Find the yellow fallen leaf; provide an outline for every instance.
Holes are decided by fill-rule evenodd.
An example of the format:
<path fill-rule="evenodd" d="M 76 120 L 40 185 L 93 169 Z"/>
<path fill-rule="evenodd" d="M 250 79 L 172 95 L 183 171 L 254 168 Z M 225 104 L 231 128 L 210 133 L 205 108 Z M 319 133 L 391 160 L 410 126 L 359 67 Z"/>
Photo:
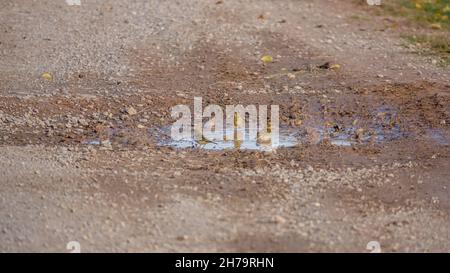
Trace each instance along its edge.
<path fill-rule="evenodd" d="M 262 62 L 267 63 L 271 62 L 273 61 L 273 57 L 269 55 L 266 55 L 262 57 L 261 60 Z"/>
<path fill-rule="evenodd" d="M 330 69 L 336 69 L 336 70 L 341 68 L 341 65 L 337 64 L 334 64 L 330 66 Z"/>
<path fill-rule="evenodd" d="M 46 72 L 42 74 L 41 77 L 46 80 L 52 81 L 53 79 L 53 77 L 50 73 Z"/>
<path fill-rule="evenodd" d="M 442 28 L 441 24 L 437 23 L 434 23 L 430 25 L 431 28 L 436 29 L 441 29 Z"/>

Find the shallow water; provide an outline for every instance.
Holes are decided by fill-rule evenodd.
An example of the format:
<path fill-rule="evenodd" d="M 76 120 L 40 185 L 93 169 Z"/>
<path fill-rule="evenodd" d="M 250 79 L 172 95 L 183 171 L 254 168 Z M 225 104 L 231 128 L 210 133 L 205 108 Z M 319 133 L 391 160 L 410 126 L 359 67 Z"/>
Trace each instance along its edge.
<path fill-rule="evenodd" d="M 147 129 L 147 134 L 142 135 L 142 131 L 133 130 L 129 128 L 115 129 L 111 129 L 108 138 L 104 140 L 96 139 L 83 140 L 82 144 L 89 145 L 101 145 L 104 143 L 114 144 L 112 143 L 130 144 L 130 140 L 140 138 L 164 147 L 171 147 L 179 149 L 186 149 L 225 150 L 233 149 L 244 150 L 269 151 L 279 148 L 291 148 L 303 145 L 316 145 L 322 143 L 327 143 L 332 146 L 347 147 L 358 145 L 382 144 L 391 141 L 408 138 L 415 138 L 414 136 L 403 131 L 397 126 L 386 128 L 378 124 L 367 129 L 361 137 L 356 137 L 357 128 L 353 126 L 342 128 L 337 131 L 335 129 L 322 126 L 302 128 L 287 127 L 281 127 L 279 131 L 279 137 L 277 145 L 274 143 L 259 143 L 254 139 L 251 140 L 249 136 L 251 132 L 256 135 L 257 130 L 251 129 L 238 129 L 235 131 L 244 134 L 243 140 L 238 141 L 233 138 L 227 139 L 223 137 L 224 132 L 218 132 L 209 137 L 214 141 L 197 141 L 192 138 L 177 140 L 172 139 L 170 135 L 171 126 L 155 127 Z M 437 145 L 449 145 L 449 137 L 444 130 L 436 129 L 428 129 L 424 135 L 419 136 L 415 136 L 422 141 L 424 140 Z"/>
<path fill-rule="evenodd" d="M 222 137 L 225 135 L 223 131 L 214 133 L 210 136 L 213 141 L 197 141 L 192 138 L 177 140 L 173 140 L 170 136 L 170 127 L 160 129 L 157 144 L 161 146 L 168 146 L 178 148 L 199 148 L 209 150 L 223 150 L 230 149 L 251 150 L 270 151 L 277 148 L 288 148 L 297 146 L 299 144 L 298 131 L 286 128 L 280 128 L 278 143 L 259 143 L 255 139 L 250 137 L 250 133 L 256 135 L 257 130 L 247 128 L 246 130 L 240 129 L 236 129 L 236 133 L 242 133 L 243 135 L 242 140 L 235 140 L 234 138 L 228 139 Z"/>
<path fill-rule="evenodd" d="M 305 130 L 301 128 L 285 127 L 281 127 L 279 131 L 279 140 L 277 145 L 270 143 L 264 143 L 264 144 L 249 140 L 245 137 L 243 141 L 224 140 L 219 137 L 215 136 L 215 140 L 211 142 L 198 142 L 191 138 L 180 140 L 173 140 L 170 136 L 170 127 L 163 128 L 150 130 L 150 134 L 157 134 L 157 145 L 164 146 L 168 146 L 176 148 L 197 148 L 209 150 L 223 150 L 230 149 L 251 150 L 270 151 L 279 148 L 292 148 L 300 145 L 315 144 L 328 140 L 331 145 L 347 147 L 360 143 L 354 139 L 353 134 L 346 131 L 338 133 L 331 133 L 322 128 L 312 128 L 317 136 L 317 138 L 311 139 L 307 134 Z M 217 136 L 222 136 L 224 132 L 219 132 Z M 248 128 L 245 136 L 249 134 Z"/>

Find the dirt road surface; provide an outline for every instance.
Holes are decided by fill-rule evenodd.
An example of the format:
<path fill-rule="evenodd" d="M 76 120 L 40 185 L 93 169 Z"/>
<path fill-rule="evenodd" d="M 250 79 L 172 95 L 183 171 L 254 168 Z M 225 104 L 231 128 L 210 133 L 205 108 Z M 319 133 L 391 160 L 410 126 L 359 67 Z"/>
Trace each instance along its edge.
<path fill-rule="evenodd" d="M 450 70 L 436 64 L 435 57 L 415 55 L 404 43 L 401 34 L 412 27 L 385 16 L 374 16 L 370 7 L 350 1 L 251 0 L 133 1 L 107 0 L 81 0 L 81 6 L 68 6 L 64 0 L 2 0 L 0 6 L 0 251 L 65 252 L 68 241 L 79 241 L 82 252 L 208 252 L 212 251 L 315 252 L 369 252 L 366 247 L 369 241 L 379 241 L 382 252 L 450 252 L 450 165 L 449 156 Z M 267 152 L 232 149 L 211 151 L 199 148 L 179 149 L 161 145 L 157 132 L 173 123 L 170 108 L 178 104 L 192 105 L 194 96 L 202 96 L 204 104 L 280 104 L 280 125 L 295 130 L 301 141 L 294 147 Z M 263 64 L 260 58 L 265 55 L 273 56 L 273 62 Z M 327 63 L 340 65 L 332 70 L 323 65 Z"/>

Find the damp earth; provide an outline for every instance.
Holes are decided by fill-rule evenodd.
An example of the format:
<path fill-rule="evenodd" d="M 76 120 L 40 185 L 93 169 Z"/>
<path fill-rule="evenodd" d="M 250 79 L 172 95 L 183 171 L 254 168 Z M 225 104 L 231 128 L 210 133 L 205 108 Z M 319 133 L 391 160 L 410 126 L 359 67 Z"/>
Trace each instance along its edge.
<path fill-rule="evenodd" d="M 187 1 L 133 0 L 82 1 L 80 6 L 69 6 L 62 0 L 21 1 L 1 0 L 0 6 L 0 252 L 68 252 L 68 242 L 78 242 L 84 252 L 370 252 L 370 242 L 377 242 L 383 252 L 450 252 L 450 70 L 445 64 L 449 52 L 426 51 L 425 44 L 411 43 L 423 36 L 448 35 L 448 30 L 415 23 L 385 12 L 384 7 L 368 6 L 365 1 L 344 0 L 334 1 L 255 0 Z M 275 149 L 253 142 L 218 141 L 211 143 L 190 140 L 175 141 L 170 137 L 171 109 L 177 105 L 192 105 L 194 97 L 202 97 L 204 105 L 280 105 L 280 146 Z"/>

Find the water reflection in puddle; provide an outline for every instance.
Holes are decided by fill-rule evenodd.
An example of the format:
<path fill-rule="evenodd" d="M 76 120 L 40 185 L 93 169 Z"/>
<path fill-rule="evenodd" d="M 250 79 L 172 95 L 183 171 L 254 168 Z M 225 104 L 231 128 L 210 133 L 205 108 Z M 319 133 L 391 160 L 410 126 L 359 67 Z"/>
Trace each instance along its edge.
<path fill-rule="evenodd" d="M 334 139 L 330 140 L 331 145 L 338 146 L 353 146 L 351 145 L 355 143 L 351 141 L 346 139 Z"/>
<path fill-rule="evenodd" d="M 168 146 L 176 148 L 199 148 L 209 150 L 221 150 L 230 149 L 251 150 L 270 151 L 277 148 L 288 148 L 297 146 L 299 143 L 299 131 L 291 128 L 280 128 L 279 139 L 279 144 L 273 148 L 271 143 L 260 143 L 254 140 L 250 140 L 249 134 L 253 133 L 256 135 L 257 130 L 247 128 L 246 130 L 238 129 L 235 132 L 244 134 L 243 140 L 223 139 L 223 132 L 218 132 L 212 135 L 214 141 L 197 141 L 191 138 L 179 140 L 173 140 L 170 136 L 170 127 L 166 127 L 158 130 L 148 130 L 152 133 L 157 133 L 157 144 L 161 146 Z"/>
<path fill-rule="evenodd" d="M 81 143 L 85 145 L 101 145 L 101 141 L 97 139 L 93 139 L 95 140 L 90 140 L 82 141 Z"/>
<path fill-rule="evenodd" d="M 154 143 L 159 146 L 170 147 L 181 149 L 195 148 L 209 150 L 224 150 L 231 149 L 265 151 L 271 151 L 277 148 L 291 148 L 302 145 L 317 145 L 322 143 L 334 146 L 343 147 L 349 147 L 357 145 L 380 144 L 401 139 L 413 138 L 415 136 L 402 131 L 399 127 L 395 126 L 388 128 L 381 126 L 375 126 L 365 131 L 362 135 L 358 136 L 356 127 L 351 126 L 344 128 L 334 129 L 323 126 L 319 127 L 304 127 L 300 128 L 288 127 L 281 127 L 279 131 L 279 144 L 273 148 L 271 143 L 260 143 L 248 140 L 249 129 L 244 133 L 248 136 L 241 141 L 236 141 L 232 138 L 228 140 L 202 141 L 196 141 L 192 139 L 173 140 L 170 135 L 170 126 L 164 126 L 162 127 L 155 127 L 147 129 L 147 134 L 145 135 L 142 130 L 133 130 L 129 128 L 117 129 L 110 129 L 107 138 L 103 139 L 89 139 L 82 142 L 82 144 L 89 145 L 110 145 L 116 143 L 126 145 L 136 143 L 136 139 L 144 140 L 148 143 Z M 440 145 L 449 145 L 449 138 L 445 130 L 435 129 L 428 129 L 424 135 L 415 137 Z M 220 139 L 223 134 L 219 131 L 215 139 Z"/>
<path fill-rule="evenodd" d="M 441 145 L 449 145 L 450 140 L 450 136 L 442 131 L 437 129 L 430 129 L 426 132 L 425 136 L 427 139 L 431 139 L 434 142 Z"/>
<path fill-rule="evenodd" d="M 221 150 L 230 149 L 251 150 L 270 151 L 277 148 L 291 148 L 301 145 L 314 144 L 318 144 L 322 142 L 326 142 L 334 146 L 348 147 L 359 143 L 353 138 L 353 134 L 347 132 L 331 133 L 321 128 L 310 128 L 306 130 L 303 128 L 281 127 L 279 131 L 279 144 L 273 148 L 271 143 L 259 143 L 256 141 L 249 141 L 248 139 L 241 141 L 227 140 L 223 140 L 211 142 L 198 142 L 193 139 L 173 140 L 170 136 L 170 127 L 164 127 L 166 128 L 154 129 L 150 129 L 149 132 L 152 135 L 156 135 L 157 145 L 164 146 L 168 146 L 176 148 L 197 148 L 209 150 Z M 218 135 L 222 136 L 222 131 Z M 246 134 L 248 137 L 248 128 Z"/>

